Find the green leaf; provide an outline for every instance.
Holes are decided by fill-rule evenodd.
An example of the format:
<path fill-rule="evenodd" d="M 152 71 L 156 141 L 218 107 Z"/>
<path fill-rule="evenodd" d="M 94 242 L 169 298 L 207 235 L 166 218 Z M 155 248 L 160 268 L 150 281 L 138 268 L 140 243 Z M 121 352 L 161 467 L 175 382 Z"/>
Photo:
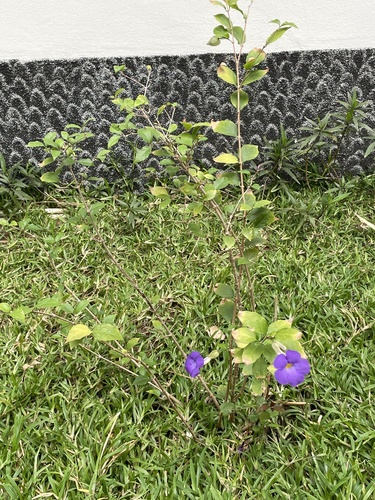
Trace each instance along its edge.
<path fill-rule="evenodd" d="M 302 336 L 302 334 L 298 329 L 289 327 L 284 329 L 278 330 L 275 334 L 274 339 L 284 344 L 284 342 L 288 342 L 292 340 L 299 340 Z"/>
<path fill-rule="evenodd" d="M 103 202 L 97 202 L 90 206 L 90 211 L 91 215 L 96 215 L 105 207 L 105 203 Z"/>
<path fill-rule="evenodd" d="M 163 161 L 164 162 L 169 162 L 166 167 L 165 170 L 168 175 L 173 176 L 177 174 L 180 170 L 180 168 L 179 166 L 175 166 L 171 159 L 164 159 L 166 160 L 161 160 L 159 164 L 164 165 Z"/>
<path fill-rule="evenodd" d="M 181 185 L 180 189 L 183 194 L 188 195 L 188 196 L 197 194 L 197 189 L 196 184 L 187 182 L 186 182 L 182 185 Z"/>
<path fill-rule="evenodd" d="M 204 189 L 205 194 L 203 199 L 205 200 L 203 201 L 209 201 L 216 197 L 217 191 L 213 186 L 212 184 L 206 184 L 203 189 Z"/>
<path fill-rule="evenodd" d="M 138 338 L 131 338 L 127 343 L 125 348 L 129 351 L 133 349 L 138 343 L 140 339 Z"/>
<path fill-rule="evenodd" d="M 27 147 L 31 148 L 38 147 L 44 147 L 44 143 L 40 141 L 32 141 L 27 144 Z"/>
<path fill-rule="evenodd" d="M 121 334 L 116 326 L 111 324 L 99 324 L 94 327 L 92 332 L 95 339 L 99 341 L 103 341 L 122 340 L 123 338 L 122 334 Z"/>
<path fill-rule="evenodd" d="M 203 210 L 204 206 L 205 205 L 201 202 L 193 202 L 187 205 L 187 207 L 188 211 L 192 212 L 194 215 L 198 215 Z"/>
<path fill-rule="evenodd" d="M 219 39 L 223 38 L 228 39 L 229 37 L 229 33 L 227 29 L 224 26 L 220 25 L 218 26 L 216 26 L 213 30 L 214 35 Z"/>
<path fill-rule="evenodd" d="M 235 348 L 231 350 L 231 353 L 233 358 L 233 362 L 237 364 L 242 364 L 242 359 L 243 349 L 237 348 Z"/>
<path fill-rule="evenodd" d="M 264 207 L 260 207 L 258 208 L 254 208 L 248 215 L 248 219 L 252 224 L 255 228 L 261 228 L 269 225 L 274 222 L 276 218 L 272 212 L 268 208 Z"/>
<path fill-rule="evenodd" d="M 230 96 L 230 100 L 233 106 L 237 109 L 241 110 L 247 105 L 249 101 L 249 97 L 247 93 L 245 91 L 241 90 L 237 91 L 236 89 Z M 238 102 L 238 95 L 239 97 L 239 103 Z M 238 103 L 239 105 L 239 107 L 238 108 Z"/>
<path fill-rule="evenodd" d="M 107 145 L 107 149 L 110 149 L 118 143 L 121 137 L 121 136 L 117 134 L 112 136 L 111 136 L 109 140 Z"/>
<path fill-rule="evenodd" d="M 262 380 L 254 378 L 252 381 L 251 390 L 252 394 L 255 396 L 261 396 L 263 393 Z"/>
<path fill-rule="evenodd" d="M 271 202 L 268 200 L 259 200 L 258 202 L 257 200 L 254 206 L 254 208 L 256 208 L 266 206 L 270 204 Z"/>
<path fill-rule="evenodd" d="M 267 39 L 265 45 L 268 46 L 269 44 L 273 43 L 283 36 L 290 28 L 292 26 L 288 26 L 288 27 L 279 28 L 272 33 Z"/>
<path fill-rule="evenodd" d="M 242 86 L 247 85 L 252 83 L 261 79 L 268 73 L 269 69 L 268 68 L 264 70 L 252 70 L 248 73 L 245 76 L 245 77 L 241 83 Z"/>
<path fill-rule="evenodd" d="M 75 325 L 70 329 L 67 337 L 66 342 L 70 342 L 75 341 L 88 336 L 91 334 L 91 331 L 86 325 L 82 324 L 79 324 Z"/>
<path fill-rule="evenodd" d="M 267 376 L 268 372 L 268 366 L 266 361 L 264 357 L 262 356 L 257 359 L 257 360 L 253 365 L 253 376 L 257 378 L 258 379 L 263 379 Z"/>
<path fill-rule="evenodd" d="M 138 107 L 142 105 L 149 104 L 149 102 L 148 98 L 144 95 L 138 95 L 136 99 L 135 100 L 134 104 L 137 108 Z"/>
<path fill-rule="evenodd" d="M 252 145 L 250 144 L 246 144 L 242 146 L 241 150 L 241 154 L 242 162 L 244 162 L 252 160 L 256 158 L 257 157 L 259 153 L 258 146 Z"/>
<path fill-rule="evenodd" d="M 205 237 L 206 235 L 206 234 L 202 229 L 201 225 L 191 222 L 188 226 L 188 230 L 193 234 L 198 237 Z"/>
<path fill-rule="evenodd" d="M 125 65 L 116 65 L 113 67 L 115 74 L 116 74 L 121 71 L 122 71 L 127 68 L 126 67 Z"/>
<path fill-rule="evenodd" d="M 55 295 L 49 298 L 45 298 L 38 301 L 35 307 L 36 309 L 51 308 L 57 307 L 61 305 L 62 303 L 62 297 L 59 295 Z"/>
<path fill-rule="evenodd" d="M 259 359 L 263 352 L 263 345 L 258 342 L 253 342 L 248 345 L 244 349 L 242 357 L 242 360 L 244 364 L 250 364 L 254 363 Z"/>
<path fill-rule="evenodd" d="M 26 324 L 26 314 L 27 314 L 32 311 L 32 309 L 26 306 L 22 306 L 15 309 L 8 314 L 14 319 L 18 321 L 23 324 Z"/>
<path fill-rule="evenodd" d="M 212 46 L 218 46 L 220 43 L 220 38 L 219 40 L 216 36 L 212 36 L 207 43 L 207 45 Z"/>
<path fill-rule="evenodd" d="M 150 144 L 153 141 L 154 137 L 154 133 L 152 127 L 145 127 L 137 130 L 138 135 L 146 142 Z"/>
<path fill-rule="evenodd" d="M 163 330 L 163 326 L 161 322 L 158 320 L 152 320 L 153 327 L 157 330 Z"/>
<path fill-rule="evenodd" d="M 267 334 L 270 334 L 275 333 L 280 330 L 287 329 L 291 328 L 291 322 L 290 322 L 286 320 L 277 320 L 277 321 L 270 323 L 269 328 L 268 326 Z"/>
<path fill-rule="evenodd" d="M 274 360 L 277 354 L 273 347 L 271 343 L 264 343 L 264 346 L 263 355 L 265 358 L 269 363 L 273 363 Z"/>
<path fill-rule="evenodd" d="M 103 323 L 108 324 L 113 324 L 116 318 L 116 314 L 112 314 L 112 315 L 105 316 L 102 321 Z"/>
<path fill-rule="evenodd" d="M 84 166 L 90 167 L 94 165 L 94 162 L 90 159 L 82 159 L 78 160 L 78 163 Z"/>
<path fill-rule="evenodd" d="M 243 326 L 250 328 L 255 332 L 263 335 L 267 333 L 268 326 L 267 322 L 265 318 L 259 314 L 255 312 L 243 311 L 238 312 L 238 318 Z"/>
<path fill-rule="evenodd" d="M 238 174 L 235 172 L 225 172 L 219 174 L 219 177 L 225 177 L 228 181 L 229 184 L 235 186 L 239 186 L 240 184 L 240 180 Z"/>
<path fill-rule="evenodd" d="M 230 402 L 225 402 L 220 405 L 220 410 L 223 415 L 226 416 L 230 415 L 233 411 L 235 407 L 235 404 Z"/>
<path fill-rule="evenodd" d="M 243 203 L 241 203 L 240 208 L 241 211 L 248 211 L 252 210 L 255 204 L 256 200 L 256 199 L 253 193 L 246 193 L 243 197 Z"/>
<path fill-rule="evenodd" d="M 244 66 L 244 69 L 249 70 L 253 67 L 261 63 L 266 57 L 266 53 L 260 48 L 254 48 L 248 53 L 246 58 L 246 62 Z"/>
<path fill-rule="evenodd" d="M 242 374 L 245 376 L 251 376 L 253 371 L 253 365 L 251 364 L 247 365 L 244 365 L 243 367 Z"/>
<path fill-rule="evenodd" d="M 72 305 L 70 303 L 64 302 L 66 303 L 62 303 L 59 307 L 60 310 L 65 312 L 69 314 L 73 314 L 74 313 L 74 309 Z"/>
<path fill-rule="evenodd" d="M 234 309 L 235 311 L 235 305 L 233 301 L 228 299 L 223 299 L 218 307 L 218 311 L 219 315 L 229 323 L 232 323 L 233 319 Z"/>
<path fill-rule="evenodd" d="M 65 158 L 61 163 L 61 166 L 70 166 L 74 164 L 75 162 L 74 158 L 70 157 L 67 157 L 69 158 Z M 56 169 L 55 172 L 57 174 L 59 169 Z"/>
<path fill-rule="evenodd" d="M 236 342 L 237 346 L 237 347 L 242 349 L 247 347 L 250 344 L 256 341 L 257 340 L 257 336 L 256 332 L 248 328 L 242 327 L 244 328 L 239 328 L 232 331 L 232 335 Z"/>
<path fill-rule="evenodd" d="M 215 190 L 220 190 L 225 188 L 229 183 L 229 179 L 223 176 L 219 177 L 214 181 L 213 186 Z"/>
<path fill-rule="evenodd" d="M 186 132 L 182 132 L 182 133 L 177 136 L 176 136 L 175 140 L 177 144 L 183 144 L 191 148 L 193 145 L 193 137 L 190 133 Z"/>
<path fill-rule="evenodd" d="M 253 238 L 253 229 L 251 228 L 245 228 L 247 227 L 243 228 L 241 232 L 244 237 L 248 240 L 251 241 Z"/>
<path fill-rule="evenodd" d="M 226 395 L 227 390 L 227 386 L 225 385 L 219 385 L 216 390 L 216 394 L 219 399 L 224 399 Z"/>
<path fill-rule="evenodd" d="M 223 298 L 234 298 L 234 292 L 231 286 L 228 285 L 223 283 L 219 283 L 215 285 L 214 290 L 217 295 Z"/>
<path fill-rule="evenodd" d="M 235 155 L 228 153 L 223 153 L 212 159 L 217 163 L 230 164 L 238 164 L 239 160 L 238 159 Z"/>
<path fill-rule="evenodd" d="M 234 26 L 233 29 L 233 35 L 237 42 L 241 45 L 246 42 L 246 35 L 244 31 L 241 27 L 237 26 Z"/>
<path fill-rule="evenodd" d="M 223 236 L 223 240 L 224 244 L 228 249 L 233 248 L 234 244 L 235 246 L 235 241 L 236 241 L 234 237 L 230 236 Z"/>
<path fill-rule="evenodd" d="M 74 314 L 78 314 L 85 310 L 89 305 L 91 303 L 87 300 L 86 299 L 79 301 L 77 305 L 74 308 Z"/>
<path fill-rule="evenodd" d="M 140 375 L 136 377 L 133 382 L 134 385 L 139 386 L 147 385 L 149 382 L 149 377 L 145 375 Z"/>
<path fill-rule="evenodd" d="M 233 137 L 237 137 L 238 130 L 237 126 L 233 121 L 226 119 L 227 120 L 217 121 L 212 121 L 211 124 L 212 130 L 216 133 L 217 133 Z"/>
<path fill-rule="evenodd" d="M 303 357 L 305 357 L 305 353 L 299 341 L 297 340 L 287 340 L 289 341 L 284 340 L 282 343 L 283 346 L 287 349 L 291 350 L 295 350 L 299 352 Z"/>
<path fill-rule="evenodd" d="M 177 130 L 178 126 L 176 123 L 172 123 L 168 126 L 167 131 L 170 135 L 171 134 L 175 131 Z"/>
<path fill-rule="evenodd" d="M 229 18 L 223 14 L 216 14 L 218 15 L 214 15 L 214 18 L 227 29 L 230 30 L 232 29 L 232 24 Z"/>
<path fill-rule="evenodd" d="M 237 78 L 235 73 L 223 62 L 219 66 L 217 70 L 217 74 L 219 78 L 220 78 L 226 82 L 233 85 L 237 85 Z"/>
<path fill-rule="evenodd" d="M 41 177 L 41 181 L 47 183 L 59 183 L 59 176 L 54 172 L 45 172 Z"/>
<path fill-rule="evenodd" d="M 137 148 L 135 153 L 134 160 L 133 160 L 135 164 L 139 163 L 147 159 L 150 155 L 152 151 L 152 147 L 150 146 L 145 146 L 139 149 Z"/>
<path fill-rule="evenodd" d="M 159 186 L 153 186 L 155 187 L 150 187 L 150 191 L 152 195 L 158 198 L 164 198 L 169 195 L 166 189 L 166 188 Z"/>
<path fill-rule="evenodd" d="M 9 313 L 11 312 L 11 308 L 9 304 L 7 303 L 0 303 L 0 311 L 1 311 L 8 314 Z"/>

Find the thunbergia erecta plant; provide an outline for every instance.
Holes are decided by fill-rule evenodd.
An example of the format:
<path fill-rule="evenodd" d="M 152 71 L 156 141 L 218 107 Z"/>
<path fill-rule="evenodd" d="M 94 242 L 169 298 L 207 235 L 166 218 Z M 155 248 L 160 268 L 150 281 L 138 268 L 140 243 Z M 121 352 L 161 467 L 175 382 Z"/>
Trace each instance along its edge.
<path fill-rule="evenodd" d="M 276 220 L 267 200 L 256 197 L 257 189 L 253 184 L 250 168 L 258 156 L 258 146 L 245 143 L 243 138 L 241 112 L 249 103 L 249 85 L 267 76 L 265 49 L 296 26 L 290 22 L 271 21 L 275 28 L 261 48 L 257 47 L 245 51 L 247 26 L 252 0 L 244 9 L 238 0 L 210 0 L 213 5 L 222 11 L 214 16 L 216 24 L 208 44 L 214 47 L 224 41 L 232 46 L 233 58 L 231 64 L 222 62 L 217 69 L 217 77 L 229 85 L 228 97 L 233 109 L 232 115 L 207 122 L 174 121 L 175 102 L 155 107 L 147 95 L 153 68 L 147 67 L 146 84 L 138 83 L 144 91 L 134 98 L 123 96 L 124 89 L 119 89 L 111 100 L 125 116 L 121 122 L 110 126 L 111 135 L 106 149 L 102 150 L 94 160 L 78 160 L 78 144 L 91 135 L 75 125 L 68 125 L 62 134 L 50 133 L 41 141 L 30 143 L 29 147 L 42 147 L 49 154 L 42 165 L 58 164 L 56 171 L 47 173 L 46 182 L 55 182 L 64 167 L 74 172 L 72 166 L 78 162 L 87 166 L 96 161 L 103 161 L 121 139 L 131 144 L 133 165 L 138 165 L 154 155 L 163 167 L 164 175 L 149 189 L 154 197 L 152 207 L 162 210 L 173 202 L 177 209 L 187 214 L 188 223 L 181 230 L 190 232 L 198 238 L 206 235 L 207 227 L 203 222 L 210 213 L 219 221 L 209 231 L 220 231 L 215 236 L 220 243 L 220 248 L 212 248 L 212 262 L 224 255 L 225 261 L 222 276 L 229 276 L 224 282 L 216 283 L 213 288 L 218 297 L 217 315 L 221 325 L 214 325 L 209 329 L 216 332 L 212 338 L 217 339 L 217 349 L 204 357 L 199 338 L 191 339 L 192 352 L 186 353 L 186 337 L 182 343 L 173 329 L 173 318 L 166 318 L 116 256 L 97 227 L 95 216 L 101 207 L 100 203 L 90 207 L 82 196 L 82 204 L 96 231 L 97 238 L 108 258 L 118 267 L 122 279 L 127 280 L 144 301 L 153 317 L 152 323 L 159 333 L 173 342 L 180 357 L 177 370 L 181 371 L 184 362 L 187 374 L 202 385 L 219 412 L 219 423 L 224 415 L 233 415 L 242 402 L 253 396 L 268 396 L 273 373 L 280 384 L 295 386 L 302 383 L 310 368 L 300 341 L 302 333 L 288 320 L 278 320 L 275 316 L 271 322 L 256 311 L 257 304 L 253 289 L 253 267 L 265 242 L 266 228 Z M 128 340 L 124 348 L 121 344 L 124 336 L 115 325 L 100 324 L 93 328 L 78 323 L 70 329 L 66 340 L 73 345 L 80 344 L 83 338 L 91 336 L 97 340 L 111 343 L 112 348 L 132 362 L 137 370 L 148 376 L 149 384 L 165 396 L 193 434 L 180 409 L 182 405 L 160 381 L 161 374 L 145 360 L 137 350 L 138 338 Z M 214 157 L 210 168 L 205 168 L 197 155 L 197 145 L 208 140 L 206 131 L 228 137 L 234 145 L 233 151 L 222 151 Z M 212 373 L 219 366 L 224 368 L 225 377 L 216 377 L 220 384 L 210 386 L 202 375 L 209 375 L 206 365 L 215 358 L 220 358 L 220 365 L 211 364 Z M 132 74 L 128 75 L 126 65 L 114 67 L 115 71 L 132 80 Z"/>

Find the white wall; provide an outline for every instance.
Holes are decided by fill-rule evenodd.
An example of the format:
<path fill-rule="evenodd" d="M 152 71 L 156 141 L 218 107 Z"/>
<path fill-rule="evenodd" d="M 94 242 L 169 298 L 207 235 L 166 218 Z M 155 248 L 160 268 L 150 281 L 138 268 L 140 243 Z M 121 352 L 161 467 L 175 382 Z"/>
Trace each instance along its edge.
<path fill-rule="evenodd" d="M 52 59 L 105 56 L 169 55 L 202 53 L 211 51 L 229 52 L 229 44 L 223 44 L 216 48 L 207 47 L 206 43 L 211 36 L 215 22 L 213 15 L 222 11 L 207 0 L 0 0 L 0 60 L 16 59 L 27 60 L 48 58 Z M 270 46 L 270 51 L 346 48 L 375 48 L 375 0 L 361 0 L 357 2 L 350 0 L 254 0 L 248 31 L 248 48 L 261 45 L 274 26 L 267 23 L 274 18 L 295 22 L 299 26 L 299 30 L 292 30 L 278 42 Z M 248 3 L 244 0 L 239 0 L 240 7 Z"/>

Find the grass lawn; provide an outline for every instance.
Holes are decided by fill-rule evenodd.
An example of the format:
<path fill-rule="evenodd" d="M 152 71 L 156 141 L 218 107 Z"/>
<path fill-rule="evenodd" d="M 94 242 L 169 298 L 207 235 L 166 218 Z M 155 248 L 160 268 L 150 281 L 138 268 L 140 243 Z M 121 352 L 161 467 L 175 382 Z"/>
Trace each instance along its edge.
<path fill-rule="evenodd" d="M 375 499 L 375 323 L 375 231 L 362 225 L 356 214 L 374 222 L 375 180 L 371 177 L 339 188 L 330 196 L 348 195 L 326 205 L 319 188 L 297 192 L 277 192 L 272 195 L 272 209 L 279 220 L 266 230 L 267 242 L 253 270 L 257 311 L 272 321 L 276 297 L 279 319 L 294 317 L 294 324 L 304 332 L 303 341 L 313 370 L 304 383 L 296 389 L 271 384 L 270 399 L 281 404 L 283 411 L 262 422 L 259 411 L 262 400 L 248 395 L 248 402 L 239 409 L 232 424 L 225 418 L 221 430 L 216 428 L 218 413 L 197 380 L 189 378 L 183 367 L 184 359 L 169 338 L 162 335 L 149 308 L 105 254 L 89 221 L 81 218 L 79 202 L 71 198 L 60 198 L 56 204 L 64 209 L 64 217 L 55 219 L 45 212 L 45 204 L 28 204 L 17 228 L 0 227 L 0 302 L 33 307 L 24 324 L 0 312 L 0 498 L 12 500 L 46 498 L 69 499 L 292 499 Z M 205 214 L 201 221 L 205 236 L 200 238 L 186 230 L 190 215 L 171 206 L 161 210 L 153 203 L 146 204 L 133 224 L 131 208 L 108 199 L 96 216 L 106 242 L 128 273 L 140 284 L 185 349 L 209 354 L 219 343 L 206 332 L 218 323 L 217 308 L 220 299 L 214 294 L 214 284 L 227 280 L 226 256 L 221 249 L 217 224 Z M 193 440 L 167 400 L 148 384 L 145 370 L 128 363 L 109 347 L 86 338 L 82 347 L 72 348 L 64 342 L 70 325 L 54 315 L 92 326 L 94 316 L 116 324 L 126 339 L 140 338 L 134 350 L 140 352 L 172 394 L 183 403 L 182 412 L 202 441 Z M 214 393 L 226 380 L 223 354 L 203 368 L 203 375 Z M 61 310 L 34 309 L 39 300 L 59 293 L 65 298 Z M 135 372 L 135 377 L 111 364 L 105 358 Z"/>

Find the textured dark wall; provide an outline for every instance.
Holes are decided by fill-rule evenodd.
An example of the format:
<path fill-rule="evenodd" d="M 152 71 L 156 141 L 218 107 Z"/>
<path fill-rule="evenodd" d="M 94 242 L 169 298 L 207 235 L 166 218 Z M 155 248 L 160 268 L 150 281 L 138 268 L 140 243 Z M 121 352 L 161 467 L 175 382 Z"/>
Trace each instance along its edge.
<path fill-rule="evenodd" d="M 152 65 L 153 70 L 149 93 L 152 102 L 159 105 L 167 101 L 178 101 L 181 105 L 175 118 L 195 121 L 230 118 L 234 118 L 234 109 L 228 102 L 230 87 L 216 77 L 216 68 L 223 60 L 230 64 L 230 57 L 225 55 L 208 54 L 195 56 L 166 56 L 149 58 L 57 60 L 22 62 L 15 60 L 0 63 L 0 149 L 9 164 L 40 159 L 37 152 L 26 147 L 27 141 L 39 139 L 52 129 L 59 131 L 68 123 L 79 123 L 93 116 L 90 127 L 96 136 L 85 144 L 86 153 L 93 155 L 106 146 L 109 135 L 109 125 L 121 118 L 110 98 L 119 87 L 129 88 L 129 96 L 134 96 L 139 90 L 135 84 L 114 73 L 113 65 L 125 63 L 136 80 L 145 81 L 146 65 Z M 243 110 L 244 134 L 246 142 L 261 144 L 264 136 L 277 138 L 280 122 L 292 133 L 301 125 L 306 117 L 315 118 L 335 108 L 334 100 L 346 98 L 346 94 L 354 87 L 358 89 L 360 98 L 373 101 L 375 97 L 375 49 L 275 53 L 269 55 L 266 62 L 270 70 L 266 77 L 250 87 L 251 101 L 249 106 Z M 363 160 L 365 144 L 360 138 L 350 141 L 341 160 L 342 170 L 354 173 L 370 172 L 374 169 L 372 159 Z M 213 141 L 206 142 L 202 147 L 202 154 L 208 161 L 214 155 L 231 146 L 225 137 L 212 134 Z M 115 152 L 126 163 L 129 152 L 120 145 Z M 94 174 L 105 175 L 104 166 L 100 166 Z M 368 124 L 375 126 L 375 117 L 373 111 Z"/>

